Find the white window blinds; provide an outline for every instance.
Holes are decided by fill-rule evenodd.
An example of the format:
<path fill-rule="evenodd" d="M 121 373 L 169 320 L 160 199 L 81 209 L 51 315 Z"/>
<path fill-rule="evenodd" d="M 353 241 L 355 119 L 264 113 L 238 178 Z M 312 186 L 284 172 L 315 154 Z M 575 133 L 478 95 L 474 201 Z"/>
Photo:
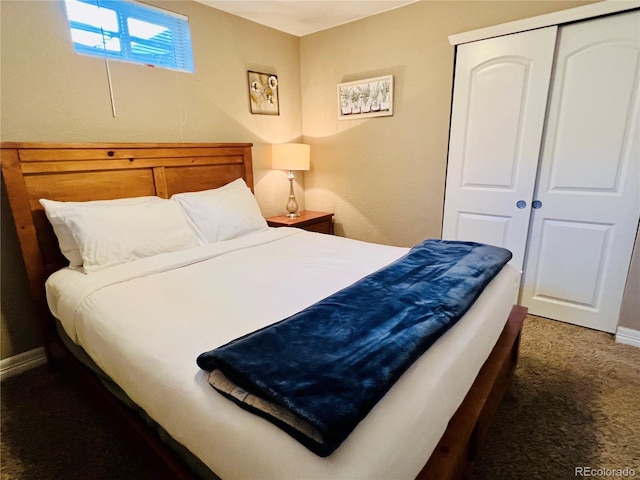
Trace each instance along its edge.
<path fill-rule="evenodd" d="M 194 71 L 190 31 L 187 17 L 146 5 L 123 0 L 65 0 L 67 16 L 69 20 L 72 40 L 77 53 L 112 59 L 127 61 L 190 72 Z"/>

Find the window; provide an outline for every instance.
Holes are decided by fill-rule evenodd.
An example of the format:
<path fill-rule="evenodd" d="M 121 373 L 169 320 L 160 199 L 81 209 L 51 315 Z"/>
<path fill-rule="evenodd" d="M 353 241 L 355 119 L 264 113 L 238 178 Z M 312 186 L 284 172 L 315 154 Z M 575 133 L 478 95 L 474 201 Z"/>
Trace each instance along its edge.
<path fill-rule="evenodd" d="M 156 66 L 190 72 L 194 71 L 189 23 L 187 17 L 142 4 L 123 0 L 65 0 L 66 10 L 70 25 L 71 37 L 77 53 Z"/>

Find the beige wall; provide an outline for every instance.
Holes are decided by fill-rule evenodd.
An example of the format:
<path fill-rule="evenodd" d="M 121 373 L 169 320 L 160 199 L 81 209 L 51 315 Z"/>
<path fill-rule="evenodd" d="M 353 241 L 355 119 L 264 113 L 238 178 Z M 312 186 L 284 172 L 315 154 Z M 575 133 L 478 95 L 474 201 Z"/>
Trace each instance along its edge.
<path fill-rule="evenodd" d="M 299 39 L 190 1 L 155 1 L 148 2 L 189 16 L 193 43 L 195 73 L 191 74 L 115 61 L 109 62 L 116 109 L 115 119 L 112 114 L 106 70 L 104 60 L 75 54 L 71 45 L 63 3 L 59 1 L 23 1 L 1 0 L 2 74 L 2 111 L 0 135 L 3 141 L 126 141 L 187 142 L 191 141 L 254 142 L 257 193 L 267 214 L 279 209 L 282 199 L 273 197 L 277 188 L 262 180 L 270 175 L 270 153 L 263 147 L 268 144 L 299 139 L 301 135 L 301 105 Z M 252 115 L 249 110 L 247 70 L 264 71 L 277 74 L 281 83 L 280 116 Z"/>
<path fill-rule="evenodd" d="M 336 215 L 336 231 L 346 236 L 375 242 L 409 246 L 425 238 L 440 237 L 444 196 L 449 121 L 455 49 L 448 44 L 449 35 L 594 2 L 558 2 L 550 1 L 424 1 L 390 12 L 302 38 L 301 45 L 304 141 L 312 145 L 312 170 L 305 175 L 307 208 L 334 211 Z M 395 80 L 394 116 L 362 120 L 337 120 L 337 83 L 393 73 Z M 640 331 L 640 241 L 628 280 L 620 324 Z"/>
<path fill-rule="evenodd" d="M 253 142 L 256 193 L 265 215 L 273 215 L 283 211 L 288 185 L 284 172 L 270 171 L 270 151 L 264 145 L 300 139 L 302 133 L 299 42 L 297 38 L 218 11 L 196 2 L 149 2 L 190 16 L 196 73 L 189 74 L 119 62 L 110 63 L 117 117 L 112 116 L 105 66 L 102 60 L 75 54 L 71 45 L 63 3 L 59 1 L 20 1 L 2 0 L 0 4 L 1 84 L 1 109 L 0 138 L 4 141 L 171 141 Z M 25 275 L 3 189 L 2 218 L 2 330 L 1 359 L 35 348 L 38 343 L 25 285 Z M 252 115 L 249 110 L 247 69 L 278 74 L 280 86 L 280 116 Z"/>
<path fill-rule="evenodd" d="M 21 259 L 16 231 L 12 224 L 13 219 L 9 211 L 8 202 L 3 189 L 1 208 L 1 232 L 0 243 L 1 247 L 0 270 L 0 287 L 1 291 L 0 318 L 2 349 L 2 359 L 12 355 L 27 351 L 41 344 L 34 320 L 34 313 L 29 295 L 26 273 Z"/>
<path fill-rule="evenodd" d="M 635 243 L 635 247 L 631 261 L 630 270 L 624 294 L 619 321 L 620 326 L 640 331 L 640 224 Z"/>
<path fill-rule="evenodd" d="M 427 1 L 299 39 L 192 2 L 150 2 L 190 16 L 196 71 L 194 75 L 116 62 L 110 62 L 117 116 L 112 117 L 104 62 L 75 54 L 69 41 L 62 2 L 1 0 L 0 4 L 1 78 L 1 110 L 0 137 L 4 141 L 253 141 L 256 193 L 265 216 L 280 213 L 287 186 L 283 173 L 270 171 L 268 144 L 303 139 L 312 145 L 312 170 L 305 175 L 307 209 L 335 211 L 338 234 L 370 241 L 404 245 L 440 235 L 454 51 L 446 39 L 451 34 L 580 5 L 588 2 L 525 1 L 497 2 Z M 26 291 L 24 273 L 3 191 L 2 216 L 2 359 L 38 346 Z M 395 116 L 362 121 L 337 121 L 336 83 L 385 74 L 395 75 Z M 280 117 L 249 114 L 246 70 L 268 71 L 278 74 L 280 89 Z"/>
<path fill-rule="evenodd" d="M 306 199 L 309 208 L 336 212 L 337 231 L 350 237 L 377 242 L 408 246 L 426 238 L 440 236 L 443 206 L 454 59 L 454 49 L 448 42 L 449 35 L 593 2 L 541 1 L 423 1 L 393 11 L 302 38 L 301 45 L 304 141 L 312 145 L 312 170 L 305 175 Z M 395 75 L 394 116 L 362 120 L 337 120 L 337 83 L 388 74 Z"/>

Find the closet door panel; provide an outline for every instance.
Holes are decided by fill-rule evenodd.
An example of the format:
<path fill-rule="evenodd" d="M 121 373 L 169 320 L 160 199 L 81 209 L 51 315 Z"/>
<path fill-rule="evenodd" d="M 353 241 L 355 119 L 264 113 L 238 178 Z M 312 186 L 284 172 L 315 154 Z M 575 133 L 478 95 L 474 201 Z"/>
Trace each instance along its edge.
<path fill-rule="evenodd" d="M 562 43 L 561 55 L 566 49 L 570 52 L 559 69 L 563 76 L 554 112 L 555 117 L 548 134 L 548 148 L 545 152 L 545 160 L 552 163 L 548 187 L 550 191 L 619 192 L 623 178 L 621 174 L 628 159 L 625 155 L 629 121 L 631 117 L 638 66 L 638 50 L 618 39 L 596 41 L 586 46 L 580 45 L 588 39 L 560 34 L 562 38 L 567 39 L 568 46 Z M 593 33 L 590 29 L 582 33 Z"/>
<path fill-rule="evenodd" d="M 554 52 L 557 27 L 543 29 L 490 39 L 459 46 L 457 51 L 447 173 L 446 194 L 443 222 L 443 238 L 476 241 L 498 245 L 510 249 L 514 255 L 511 263 L 517 267 L 522 268 L 530 214 L 529 204 L 532 199 Z"/>
<path fill-rule="evenodd" d="M 587 309 L 597 309 L 602 298 L 603 278 L 601 273 L 605 268 L 608 256 L 611 250 L 612 225 L 547 219 L 541 223 L 539 257 L 546 259 L 539 266 L 536 282 L 537 296 L 551 301 L 556 300 L 573 303 Z"/>
<path fill-rule="evenodd" d="M 541 208 L 534 210 L 521 300 L 533 313 L 613 333 L 617 325 L 620 306 L 640 213 L 640 151 L 638 145 L 638 85 L 640 74 L 640 11 L 564 26 L 559 32 L 559 46 L 536 199 L 541 202 Z"/>

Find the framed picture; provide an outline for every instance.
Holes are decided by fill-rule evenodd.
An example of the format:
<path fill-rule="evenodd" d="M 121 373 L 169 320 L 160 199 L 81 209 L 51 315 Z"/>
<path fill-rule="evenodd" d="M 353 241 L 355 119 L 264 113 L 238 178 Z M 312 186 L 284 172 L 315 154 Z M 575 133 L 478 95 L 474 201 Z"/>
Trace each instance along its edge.
<path fill-rule="evenodd" d="M 393 115 L 393 75 L 379 77 L 338 84 L 338 101 L 339 119 L 358 119 L 371 117 L 388 116 Z"/>
<path fill-rule="evenodd" d="M 278 91 L 279 89 L 277 76 L 271 74 L 248 71 L 250 106 L 251 114 L 279 115 L 279 96 Z"/>

